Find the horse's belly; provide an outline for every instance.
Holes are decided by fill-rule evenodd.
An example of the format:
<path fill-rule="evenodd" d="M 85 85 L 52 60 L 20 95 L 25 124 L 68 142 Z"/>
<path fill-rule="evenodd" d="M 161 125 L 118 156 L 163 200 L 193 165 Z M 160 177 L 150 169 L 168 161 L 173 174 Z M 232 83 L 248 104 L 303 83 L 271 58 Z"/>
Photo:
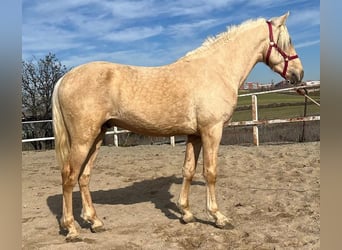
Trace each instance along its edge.
<path fill-rule="evenodd" d="M 192 134 L 196 134 L 197 130 L 196 119 L 183 114 L 185 113 L 180 113 L 177 115 L 165 111 L 164 113 L 157 112 L 149 115 L 145 113 L 129 113 L 127 112 L 113 119 L 114 125 L 124 128 L 136 133 L 149 135 L 160 136 L 181 135 Z"/>

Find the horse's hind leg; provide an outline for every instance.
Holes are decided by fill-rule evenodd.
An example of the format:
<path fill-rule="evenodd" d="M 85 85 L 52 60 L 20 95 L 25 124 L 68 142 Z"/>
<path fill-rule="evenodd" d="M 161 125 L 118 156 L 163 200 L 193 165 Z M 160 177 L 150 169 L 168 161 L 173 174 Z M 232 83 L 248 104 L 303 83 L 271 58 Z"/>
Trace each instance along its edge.
<path fill-rule="evenodd" d="M 82 210 L 81 217 L 86 221 L 91 223 L 91 227 L 93 232 L 98 232 L 103 230 L 103 222 L 97 217 L 95 209 L 93 205 L 91 195 L 89 189 L 89 184 L 91 172 L 95 160 L 103 140 L 105 132 L 104 128 L 96 139 L 92 148 L 89 154 L 89 158 L 84 168 L 83 172 L 81 172 L 79 179 L 79 186 L 81 194 L 82 200 Z"/>
<path fill-rule="evenodd" d="M 70 151 L 69 159 L 64 165 L 61 172 L 62 176 L 63 200 L 63 215 L 61 221 L 61 226 L 68 230 L 67 241 L 77 239 L 78 233 L 76 228 L 74 219 L 73 215 L 72 200 L 72 195 L 73 189 L 77 182 L 81 169 L 81 168 L 85 161 L 88 156 L 89 148 L 86 144 L 82 144 L 72 143 Z"/>
<path fill-rule="evenodd" d="M 73 189 L 77 182 L 79 181 L 80 177 L 88 172 L 90 172 L 87 167 L 88 163 L 93 161 L 95 157 L 94 158 L 93 154 L 96 150 L 96 146 L 101 137 L 100 135 L 102 130 L 100 130 L 98 126 L 94 125 L 90 128 L 82 128 L 79 123 L 77 128 L 69 129 L 70 138 L 71 138 L 69 157 L 67 162 L 64 165 L 62 169 L 63 204 L 63 215 L 61 221 L 61 226 L 68 230 L 68 234 L 66 240 L 69 241 L 77 240 L 78 233 L 75 225 L 75 221 L 73 216 L 72 199 L 72 195 Z M 83 185 L 80 189 L 84 190 Z M 83 131 L 87 131 L 89 133 L 84 133 Z M 81 183 L 83 183 L 83 177 Z M 88 191 L 89 196 L 90 198 L 90 194 Z M 82 200 L 84 200 L 82 195 Z M 84 202 L 88 204 L 90 203 Z"/>
<path fill-rule="evenodd" d="M 216 199 L 215 188 L 217 172 L 217 156 L 220 142 L 222 134 L 222 124 L 216 124 L 216 125 L 203 129 L 201 132 L 203 147 L 203 162 L 204 160 L 203 174 L 206 180 L 207 186 L 207 210 L 210 216 L 214 217 L 216 226 L 220 228 L 231 228 L 230 220 L 227 218 L 219 211 Z"/>
<path fill-rule="evenodd" d="M 183 215 L 182 218 L 183 222 L 188 223 L 194 221 L 195 219 L 189 208 L 189 199 L 188 201 L 190 185 L 195 172 L 199 155 L 201 148 L 201 139 L 199 136 L 189 135 L 187 141 L 186 147 L 186 151 L 184 163 L 182 171 L 183 173 L 183 181 L 181 190 L 178 202 L 178 206 L 181 211 Z"/>

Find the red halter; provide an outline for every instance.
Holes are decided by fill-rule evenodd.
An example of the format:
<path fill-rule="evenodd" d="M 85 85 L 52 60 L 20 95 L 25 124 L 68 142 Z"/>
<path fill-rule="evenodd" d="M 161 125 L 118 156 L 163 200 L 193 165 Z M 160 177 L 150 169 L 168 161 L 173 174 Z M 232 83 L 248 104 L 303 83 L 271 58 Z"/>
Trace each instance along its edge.
<path fill-rule="evenodd" d="M 289 56 L 280 48 L 277 45 L 274 41 L 273 38 L 273 34 L 271 21 L 266 21 L 268 25 L 269 31 L 269 36 L 270 42 L 266 56 L 266 64 L 269 65 L 269 60 L 271 53 L 273 47 L 281 54 L 284 59 L 284 68 L 282 73 L 278 73 L 284 78 L 285 78 L 288 66 L 288 62 L 291 60 L 298 58 L 298 55 Z"/>

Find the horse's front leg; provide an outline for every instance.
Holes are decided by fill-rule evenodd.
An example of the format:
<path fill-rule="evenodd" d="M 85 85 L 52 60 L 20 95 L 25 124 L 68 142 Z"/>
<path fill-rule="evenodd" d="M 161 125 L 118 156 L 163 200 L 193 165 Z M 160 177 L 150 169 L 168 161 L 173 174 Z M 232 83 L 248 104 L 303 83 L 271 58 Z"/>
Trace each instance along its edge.
<path fill-rule="evenodd" d="M 216 124 L 216 125 L 205 128 L 202 130 L 203 156 L 204 165 L 203 168 L 203 175 L 206 181 L 207 187 L 207 213 L 215 219 L 215 223 L 217 227 L 222 228 L 232 228 L 231 220 L 226 217 L 219 211 L 216 199 L 215 188 L 217 173 L 217 156 L 220 142 L 222 135 L 223 124 Z"/>
<path fill-rule="evenodd" d="M 178 202 L 178 206 L 181 211 L 183 215 L 182 218 L 183 222 L 187 223 L 195 221 L 195 219 L 189 208 L 189 191 L 192 179 L 195 173 L 198 159 L 202 144 L 201 143 L 201 137 L 193 135 L 189 135 L 187 139 L 186 150 L 184 162 L 182 171 L 183 173 L 183 181 L 181 190 Z"/>

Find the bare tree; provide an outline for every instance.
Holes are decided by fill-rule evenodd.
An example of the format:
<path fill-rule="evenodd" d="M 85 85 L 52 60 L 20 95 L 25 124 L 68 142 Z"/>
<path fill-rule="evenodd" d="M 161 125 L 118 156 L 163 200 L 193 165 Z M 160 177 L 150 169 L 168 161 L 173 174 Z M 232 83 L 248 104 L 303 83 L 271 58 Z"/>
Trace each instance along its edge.
<path fill-rule="evenodd" d="M 67 72 L 67 67 L 60 62 L 54 54 L 50 53 L 41 59 L 35 59 L 29 62 L 25 61 L 22 62 L 22 119 L 27 121 L 38 120 L 52 119 L 52 114 L 51 99 L 54 86 L 59 78 Z M 27 138 L 52 136 L 52 123 L 38 123 L 36 124 L 27 124 L 23 125 L 23 135 Z M 41 149 L 47 146 L 51 147 L 51 143 L 37 142 L 32 142 L 33 147 L 36 149 Z"/>

